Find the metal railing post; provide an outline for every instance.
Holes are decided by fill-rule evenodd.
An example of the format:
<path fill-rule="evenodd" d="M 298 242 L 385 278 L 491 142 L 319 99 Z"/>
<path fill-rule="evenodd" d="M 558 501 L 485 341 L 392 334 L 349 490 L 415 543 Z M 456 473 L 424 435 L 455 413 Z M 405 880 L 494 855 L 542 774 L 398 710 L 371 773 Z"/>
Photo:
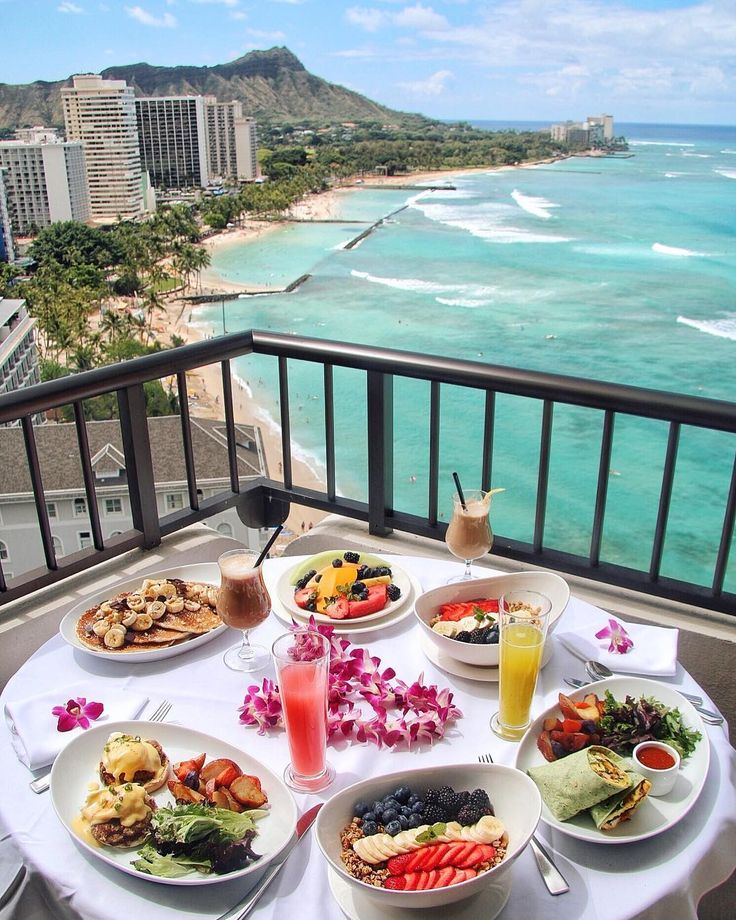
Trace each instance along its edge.
<path fill-rule="evenodd" d="M 368 515 L 369 531 L 372 535 L 385 536 L 393 531 L 386 523 L 387 516 L 393 509 L 393 375 L 368 370 L 367 378 L 368 488 Z"/>
<path fill-rule="evenodd" d="M 142 532 L 144 539 L 143 548 L 151 548 L 161 543 L 161 536 L 146 410 L 145 392 L 142 384 L 127 387 L 118 391 L 118 399 L 120 422 L 132 516 L 134 528 Z"/>

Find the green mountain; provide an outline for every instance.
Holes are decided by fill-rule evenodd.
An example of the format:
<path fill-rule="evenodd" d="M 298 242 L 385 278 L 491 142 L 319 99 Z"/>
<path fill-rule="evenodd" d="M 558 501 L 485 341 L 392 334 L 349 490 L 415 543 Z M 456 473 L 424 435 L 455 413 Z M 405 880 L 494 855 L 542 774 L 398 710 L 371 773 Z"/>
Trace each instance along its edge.
<path fill-rule="evenodd" d="M 422 117 L 390 110 L 359 94 L 309 73 L 295 55 L 284 47 L 263 51 L 253 51 L 229 63 L 208 67 L 185 66 L 161 67 L 143 63 L 109 68 L 101 72 L 104 78 L 123 79 L 135 88 L 136 95 L 210 94 L 222 101 L 238 100 L 243 103 L 245 113 L 262 122 L 295 123 L 306 121 L 332 124 L 345 121 L 414 124 L 426 121 Z M 24 85 L 0 84 L 0 132 L 5 133 L 15 128 L 37 124 L 63 126 L 60 87 L 71 85 L 70 79 L 57 82 L 38 81 Z"/>

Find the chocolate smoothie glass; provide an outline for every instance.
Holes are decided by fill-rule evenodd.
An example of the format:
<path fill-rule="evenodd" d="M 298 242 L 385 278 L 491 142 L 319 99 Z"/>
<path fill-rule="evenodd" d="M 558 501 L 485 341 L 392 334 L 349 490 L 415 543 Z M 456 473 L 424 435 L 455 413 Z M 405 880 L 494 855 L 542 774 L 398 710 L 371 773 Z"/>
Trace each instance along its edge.
<path fill-rule="evenodd" d="M 249 632 L 268 618 L 271 608 L 271 600 L 263 579 L 262 566 L 255 567 L 257 555 L 246 550 L 236 549 L 222 554 L 218 560 L 221 576 L 221 583 L 218 594 L 217 611 L 221 618 L 228 626 L 242 630 L 242 643 L 229 649 L 224 656 L 225 664 L 233 670 L 248 672 L 257 671 L 269 663 L 270 657 L 265 647 L 250 644 Z"/>

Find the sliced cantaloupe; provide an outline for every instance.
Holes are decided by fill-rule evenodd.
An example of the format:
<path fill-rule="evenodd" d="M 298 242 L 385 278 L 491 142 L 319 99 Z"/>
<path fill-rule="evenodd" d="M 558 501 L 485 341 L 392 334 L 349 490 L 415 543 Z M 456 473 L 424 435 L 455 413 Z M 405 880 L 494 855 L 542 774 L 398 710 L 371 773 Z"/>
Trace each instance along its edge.
<path fill-rule="evenodd" d="M 342 567 L 336 568 L 330 566 L 322 571 L 322 576 L 319 582 L 316 586 L 318 593 L 317 603 L 316 605 L 319 612 L 324 612 L 326 598 L 333 597 L 338 593 L 336 586 L 351 585 L 356 579 L 359 566 L 354 564 L 344 563 Z"/>

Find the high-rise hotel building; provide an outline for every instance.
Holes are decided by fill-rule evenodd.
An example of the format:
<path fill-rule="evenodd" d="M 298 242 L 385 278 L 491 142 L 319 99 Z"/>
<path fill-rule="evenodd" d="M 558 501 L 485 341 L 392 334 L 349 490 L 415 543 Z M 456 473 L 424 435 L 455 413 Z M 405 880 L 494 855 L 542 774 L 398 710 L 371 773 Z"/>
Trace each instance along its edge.
<path fill-rule="evenodd" d="M 32 234 L 54 222 L 69 220 L 84 222 L 90 220 L 90 206 L 84 150 L 81 142 L 27 142 L 16 141 L 0 141 L 0 168 L 3 172 L 8 214 L 14 235 Z"/>
<path fill-rule="evenodd" d="M 225 178 L 232 178 L 245 181 L 251 181 L 257 177 L 257 142 L 256 123 L 254 119 L 243 115 L 242 103 L 235 101 L 219 103 L 214 96 L 205 96 L 204 101 L 207 124 L 210 175 Z"/>
<path fill-rule="evenodd" d="M 89 184 L 91 215 L 94 220 L 113 222 L 119 218 L 131 220 L 144 212 L 144 196 L 137 126 L 134 91 L 122 80 L 106 80 L 96 75 L 74 76 L 72 87 L 64 87 L 61 91 L 67 139 L 82 141 L 85 151 Z"/>
<path fill-rule="evenodd" d="M 5 175 L 3 169 L 0 167 L 0 261 L 13 262 L 15 258 L 14 242 L 12 228 L 10 222 L 5 185 Z"/>
<path fill-rule="evenodd" d="M 136 98 L 135 103 L 138 135 L 143 169 L 149 172 L 152 184 L 159 188 L 181 189 L 207 186 L 209 181 L 208 156 L 204 96 L 173 96 Z"/>

